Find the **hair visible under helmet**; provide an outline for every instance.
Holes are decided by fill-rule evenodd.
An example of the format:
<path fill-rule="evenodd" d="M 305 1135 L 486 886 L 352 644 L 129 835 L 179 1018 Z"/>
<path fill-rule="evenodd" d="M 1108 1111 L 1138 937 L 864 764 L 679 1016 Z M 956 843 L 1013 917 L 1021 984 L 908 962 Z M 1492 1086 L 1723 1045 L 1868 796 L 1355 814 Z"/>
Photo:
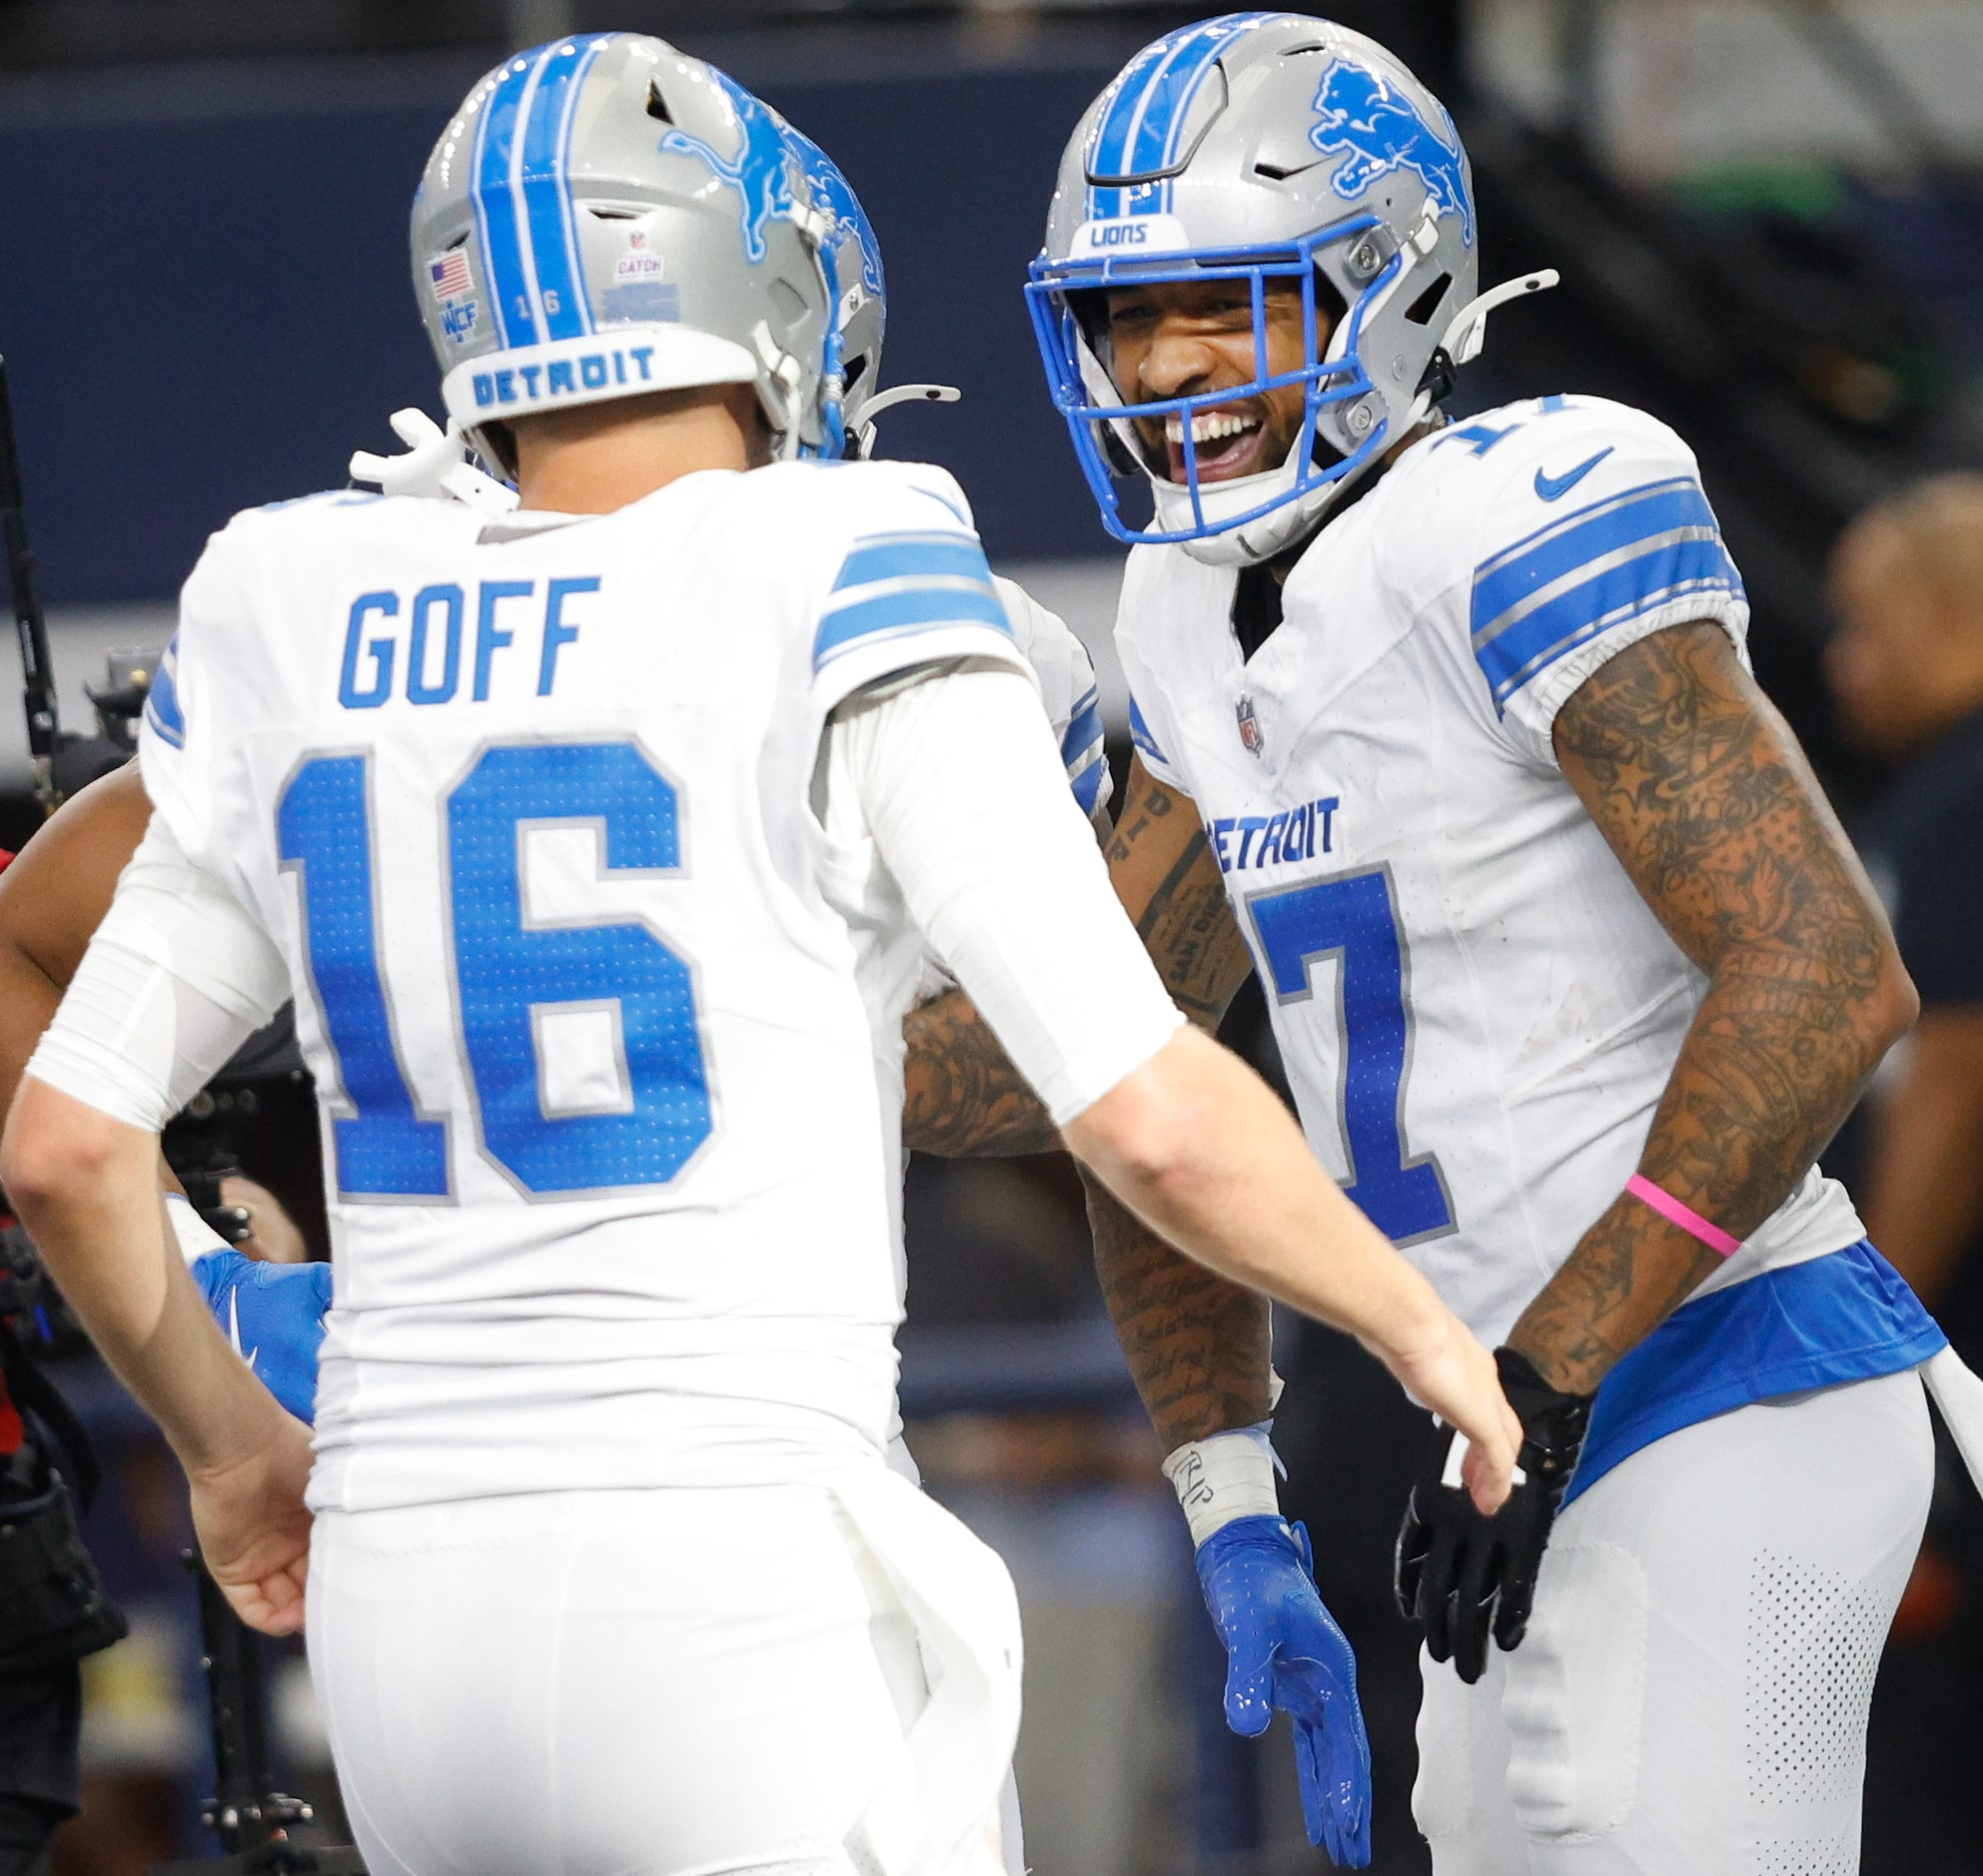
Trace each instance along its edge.
<path fill-rule="evenodd" d="M 1181 542 L 1193 556 L 1215 564 L 1259 563 L 1297 539 L 1446 393 L 1454 360 L 1438 356 L 1477 292 L 1477 230 L 1469 164 L 1448 113 L 1399 61 L 1366 37 L 1316 17 L 1267 12 L 1226 15 L 1170 34 L 1141 51 L 1087 111 L 1067 148 L 1028 298 L 1050 384 L 1110 532 L 1129 542 Z M 1108 369 L 1106 323 L 1082 297 L 1115 285 L 1223 280 L 1250 283 L 1256 360 L 1253 383 L 1127 406 Z M 1268 471 L 1201 484 L 1191 419 L 1199 413 L 1297 384 L 1304 389 L 1303 424 L 1288 458 Z M 1267 360 L 1267 290 L 1288 281 L 1301 292 L 1306 353 L 1297 370 L 1272 375 Z M 1151 464 L 1132 427 L 1137 419 L 1182 421 L 1184 480 Z M 1141 471 L 1154 487 L 1154 519 L 1140 530 L 1122 519 L 1117 479 Z"/>
<path fill-rule="evenodd" d="M 508 58 L 475 87 L 433 151 L 413 206 L 412 251 L 416 290 L 443 375 L 448 414 L 481 447 L 478 427 L 537 412 L 672 389 L 729 384 L 754 386 L 781 459 L 840 449 L 839 376 L 828 367 L 836 316 L 824 256 L 832 224 L 817 208 L 782 119 L 723 73 L 651 37 L 613 33 L 571 36 Z"/>

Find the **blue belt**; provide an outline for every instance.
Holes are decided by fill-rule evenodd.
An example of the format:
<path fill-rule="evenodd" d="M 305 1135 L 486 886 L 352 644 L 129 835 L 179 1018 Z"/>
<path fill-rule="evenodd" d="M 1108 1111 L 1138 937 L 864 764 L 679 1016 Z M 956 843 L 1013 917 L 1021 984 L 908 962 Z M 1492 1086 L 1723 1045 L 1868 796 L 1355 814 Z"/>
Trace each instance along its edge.
<path fill-rule="evenodd" d="M 1759 1276 L 1685 1304 L 1613 1368 L 1597 1394 L 1578 1466 L 1565 1495 L 1566 1503 L 1629 1455 L 1669 1433 L 1738 1407 L 1785 1395 L 1881 1377 L 1919 1366 L 1946 1346 L 1946 1338 L 1896 1270 L 1865 1240 L 1837 1252 Z"/>

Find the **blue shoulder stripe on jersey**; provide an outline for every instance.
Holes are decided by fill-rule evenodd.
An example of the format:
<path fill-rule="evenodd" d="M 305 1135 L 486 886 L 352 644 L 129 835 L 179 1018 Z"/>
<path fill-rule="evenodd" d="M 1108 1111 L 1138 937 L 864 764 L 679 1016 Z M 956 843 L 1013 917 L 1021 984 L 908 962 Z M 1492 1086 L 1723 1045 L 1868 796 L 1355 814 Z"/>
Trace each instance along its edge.
<path fill-rule="evenodd" d="M 1742 587 L 1718 538 L 1675 541 L 1658 546 L 1577 585 L 1534 611 L 1476 653 L 1488 680 L 1497 709 L 1503 709 L 1508 698 L 1544 668 L 1603 631 L 1686 595 L 1741 597 Z"/>
<path fill-rule="evenodd" d="M 611 34 L 594 34 L 562 41 L 546 55 L 529 108 L 517 172 L 518 207 L 526 232 L 535 306 L 541 308 L 546 337 L 552 340 L 585 336 L 592 328 L 566 166 L 571 128 L 584 75 Z"/>
<path fill-rule="evenodd" d="M 537 343 L 538 338 L 521 244 L 516 202 L 510 190 L 512 160 L 522 109 L 541 60 L 511 59 L 493 87 L 481 113 L 471 167 L 470 193 L 488 274 L 488 290 L 503 348 Z"/>
<path fill-rule="evenodd" d="M 1186 27 L 1152 43 L 1125 69 L 1091 139 L 1086 167 L 1089 175 L 1108 177 L 1146 175 L 1169 167 L 1176 159 L 1178 135 L 1202 79 L 1221 55 L 1239 35 L 1279 15 L 1258 12 L 1225 16 Z M 1172 199 L 1170 181 L 1132 189 L 1089 186 L 1087 219 L 1113 219 L 1129 214 L 1168 212 Z"/>
<path fill-rule="evenodd" d="M 1947 1344 L 1945 1337 L 1901 1276 L 1864 1240 L 1838 1252 L 1756 1277 L 1685 1304 L 1615 1364 L 1597 1393 L 1578 1465 L 1565 1496 L 1566 1504 L 1614 1466 L 1670 1432 L 1757 1402 L 1902 1372 L 1926 1362 Z"/>
<path fill-rule="evenodd" d="M 162 655 L 148 691 L 144 714 L 156 734 L 175 749 L 184 747 L 186 731 L 182 708 L 178 698 L 176 680 L 177 638 L 176 632 Z"/>
<path fill-rule="evenodd" d="M 1598 571 L 1593 562 L 1674 528 L 1693 527 L 1716 533 L 1716 520 L 1697 482 L 1687 475 L 1631 488 L 1572 511 L 1483 562 L 1474 575 L 1472 634 L 1477 648 L 1546 587 L 1583 567 Z"/>
<path fill-rule="evenodd" d="M 943 585 L 924 584 L 853 600 L 824 613 L 815 636 L 813 655 L 814 670 L 857 645 L 881 638 L 892 638 L 959 625 L 993 627 L 1009 640 L 1013 634 L 1001 599 L 994 589 L 957 584 Z"/>
<path fill-rule="evenodd" d="M 1689 593 L 1741 596 L 1741 582 L 1723 547 L 1712 512 L 1692 478 L 1684 477 L 1624 493 L 1577 512 L 1484 564 L 1475 577 L 1471 618 L 1473 645 L 1497 707 L 1542 669 L 1599 632 Z"/>
<path fill-rule="evenodd" d="M 992 574 L 978 540 L 942 530 L 865 537 L 854 544 L 834 581 L 834 592 L 883 580 L 947 578 L 963 578 L 990 585 Z"/>
<path fill-rule="evenodd" d="M 1130 699 L 1130 724 L 1132 740 L 1136 748 L 1148 757 L 1168 767 L 1169 760 L 1152 734 L 1133 695 Z"/>
<path fill-rule="evenodd" d="M 1071 766 L 1091 749 L 1102 742 L 1104 734 L 1098 688 L 1092 686 L 1084 697 L 1077 703 L 1061 742 L 1061 751 L 1064 762 Z"/>

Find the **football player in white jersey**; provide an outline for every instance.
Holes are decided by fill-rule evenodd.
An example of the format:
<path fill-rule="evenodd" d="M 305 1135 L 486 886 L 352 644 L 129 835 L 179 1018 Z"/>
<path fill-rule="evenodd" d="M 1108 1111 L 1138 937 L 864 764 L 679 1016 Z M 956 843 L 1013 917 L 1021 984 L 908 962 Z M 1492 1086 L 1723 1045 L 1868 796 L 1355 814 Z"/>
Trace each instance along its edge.
<path fill-rule="evenodd" d="M 1398 1552 L 1399 1599 L 1427 1637 L 1416 1810 L 1442 1876 L 1853 1870 L 1870 1683 L 1927 1507 L 1932 1451 L 1917 1367 L 1947 1380 L 1954 1358 L 1814 1161 L 1916 1004 L 1873 895 L 1791 735 L 1748 673 L 1745 597 L 1685 445 L 1652 418 L 1591 398 L 1545 396 L 1444 428 L 1436 406 L 1480 343 L 1487 309 L 1545 276 L 1479 298 L 1472 180 L 1451 119 L 1401 64 L 1364 37 L 1302 15 L 1247 12 L 1183 28 L 1142 51 L 1088 111 L 1069 145 L 1028 295 L 1051 387 L 1110 532 L 1131 544 L 1116 634 L 1133 693 L 1137 752 L 1111 865 L 1172 991 L 1213 1022 L 1252 959 L 1314 1152 L 1487 1341 L 1524 1423 L 1523 1481 L 1491 1519 L 1455 1489 L 1462 1441 L 1442 1431 L 1413 1493 Z M 1200 1378 L 1200 1423 L 1226 1428 L 1173 1454 L 1181 1487 L 1251 1443 L 1258 1492 L 1271 1503 L 1267 1389 L 1261 1319 L 1118 1219 L 1127 1302 Z M 981 1053 L 973 1070 L 988 1139 L 1010 1136 L 1024 1116 Z M 1222 1534 L 1200 1507 L 1201 1565 Z"/>
<path fill-rule="evenodd" d="M 13 1104 L 0 1172 L 64 1291 L 187 1464 L 203 1549 L 237 1609 L 275 1632 L 309 1619 L 311 1656 L 356 1834 L 375 1876 L 602 1867 L 687 1876 L 996 1868 L 990 1813 L 1017 1722 L 1018 1629 L 1003 1567 L 883 1462 L 899 1305 L 900 1028 L 927 939 L 987 1013 L 1077 1154 L 1141 1216 L 1215 1266 L 1362 1336 L 1405 1383 L 1478 1436 L 1467 1475 L 1485 1510 L 1505 1497 L 1517 1431 L 1483 1349 L 1319 1171 L 1261 1083 L 1181 1024 L 1109 891 L 955 484 L 937 469 L 797 461 L 838 447 L 824 222 L 770 112 L 719 74 L 649 38 L 579 35 L 506 60 L 473 92 L 437 147 L 415 206 L 414 258 L 452 414 L 515 473 L 522 506 L 495 521 L 464 504 L 338 493 L 237 516 L 202 556 L 150 701 L 140 753 L 153 821 Z M 170 1241 L 156 1190 L 157 1129 L 250 1029 L 292 992 L 323 1105 L 338 1287 L 321 1370 L 316 1450 L 218 1334 Z M 1012 811 L 986 813 L 976 777 L 999 773 Z"/>

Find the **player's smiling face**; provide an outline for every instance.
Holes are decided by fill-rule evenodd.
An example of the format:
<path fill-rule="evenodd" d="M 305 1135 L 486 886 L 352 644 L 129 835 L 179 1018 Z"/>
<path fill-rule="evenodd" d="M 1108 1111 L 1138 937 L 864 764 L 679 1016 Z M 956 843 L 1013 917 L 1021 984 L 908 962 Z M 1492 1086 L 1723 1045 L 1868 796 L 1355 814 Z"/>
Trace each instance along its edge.
<path fill-rule="evenodd" d="M 1107 291 L 1105 347 L 1114 384 L 1128 404 L 1156 402 L 1251 386 L 1258 378 L 1250 282 L 1240 279 L 1139 284 Z M 1300 383 L 1200 409 L 1192 419 L 1200 482 L 1226 481 L 1272 469 L 1285 461 L 1303 426 L 1304 388 Z M 1281 279 L 1266 284 L 1267 367 L 1273 377 L 1305 367 L 1302 294 L 1296 281 Z M 1135 431 L 1152 469 L 1179 483 L 1185 482 L 1184 418 L 1134 420 Z M 1318 350 L 1326 345 L 1331 321 L 1318 307 Z"/>

